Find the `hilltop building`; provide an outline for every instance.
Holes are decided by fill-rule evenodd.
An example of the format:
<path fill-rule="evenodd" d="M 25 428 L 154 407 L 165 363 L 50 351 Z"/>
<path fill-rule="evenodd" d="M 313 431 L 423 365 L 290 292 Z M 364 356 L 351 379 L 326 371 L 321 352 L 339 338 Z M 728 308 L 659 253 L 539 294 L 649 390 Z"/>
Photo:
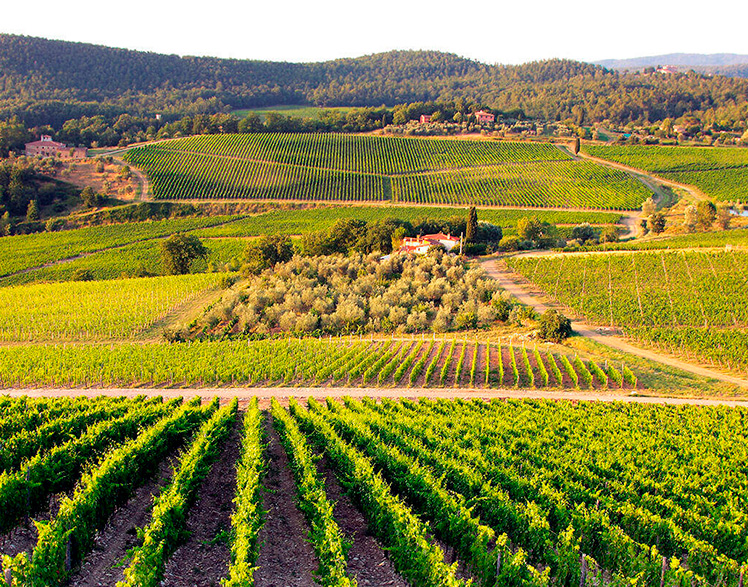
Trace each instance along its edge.
<path fill-rule="evenodd" d="M 42 135 L 40 140 L 25 144 L 25 155 L 30 156 L 55 157 L 64 158 L 83 159 L 87 157 L 87 149 L 78 147 L 69 147 L 62 143 L 53 141 L 51 136 L 47 135 Z"/>
<path fill-rule="evenodd" d="M 460 244 L 460 238 L 440 233 L 427 235 L 416 237 L 404 237 L 402 246 L 399 251 L 417 254 L 426 254 L 430 247 L 440 245 L 444 247 L 448 252 Z"/>

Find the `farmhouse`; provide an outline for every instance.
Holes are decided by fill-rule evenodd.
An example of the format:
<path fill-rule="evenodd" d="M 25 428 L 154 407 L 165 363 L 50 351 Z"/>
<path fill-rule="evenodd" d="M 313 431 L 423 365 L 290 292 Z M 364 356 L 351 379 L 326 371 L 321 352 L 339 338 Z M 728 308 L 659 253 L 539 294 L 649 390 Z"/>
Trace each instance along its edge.
<path fill-rule="evenodd" d="M 481 123 L 492 123 L 496 120 L 494 115 L 483 110 L 481 110 L 475 113 L 476 122 Z"/>
<path fill-rule="evenodd" d="M 402 245 L 400 249 L 401 252 L 407 252 L 417 254 L 426 254 L 430 247 L 441 245 L 449 252 L 460 243 L 460 238 L 454 237 L 440 233 L 427 235 L 416 237 L 405 237 Z"/>
<path fill-rule="evenodd" d="M 430 115 L 422 114 L 420 117 L 420 123 L 422 124 L 426 124 L 431 122 L 432 116 Z"/>
<path fill-rule="evenodd" d="M 25 155 L 30 156 L 55 157 L 65 158 L 82 159 L 87 156 L 87 149 L 83 148 L 69 147 L 62 143 L 53 141 L 51 136 L 46 135 L 42 135 L 40 140 L 25 144 Z"/>

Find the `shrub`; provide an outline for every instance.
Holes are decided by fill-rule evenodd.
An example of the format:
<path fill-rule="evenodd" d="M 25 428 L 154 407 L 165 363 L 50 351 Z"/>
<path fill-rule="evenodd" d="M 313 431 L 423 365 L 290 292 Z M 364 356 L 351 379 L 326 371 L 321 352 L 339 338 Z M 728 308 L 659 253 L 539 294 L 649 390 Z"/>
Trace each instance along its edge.
<path fill-rule="evenodd" d="M 544 340 L 558 343 L 570 336 L 572 332 L 570 319 L 554 309 L 549 309 L 540 317 L 539 324 L 539 337 Z"/>

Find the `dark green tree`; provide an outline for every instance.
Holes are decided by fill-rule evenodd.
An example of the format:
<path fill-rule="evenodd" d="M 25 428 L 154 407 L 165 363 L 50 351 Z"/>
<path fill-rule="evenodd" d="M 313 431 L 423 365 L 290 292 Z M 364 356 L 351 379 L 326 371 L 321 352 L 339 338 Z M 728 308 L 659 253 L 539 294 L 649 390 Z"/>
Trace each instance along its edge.
<path fill-rule="evenodd" d="M 576 156 L 579 152 L 581 147 L 581 142 L 579 137 L 576 137 L 574 141 L 573 147 L 573 151 Z"/>
<path fill-rule="evenodd" d="M 245 251 L 245 263 L 242 269 L 245 273 L 252 274 L 259 274 L 264 270 L 273 267 L 275 264 L 285 262 L 291 259 L 293 255 L 293 247 L 290 238 L 284 235 L 268 235 L 250 242 Z"/>
<path fill-rule="evenodd" d="M 571 323 L 570 319 L 554 309 L 549 309 L 539 318 L 539 335 L 542 340 L 559 343 L 569 337 L 572 332 Z"/>
<path fill-rule="evenodd" d="M 161 243 L 161 255 L 164 273 L 171 275 L 185 274 L 189 272 L 192 264 L 195 260 L 207 257 L 209 251 L 202 243 L 198 237 L 181 233 L 177 233 L 172 235 Z"/>
<path fill-rule="evenodd" d="M 26 216 L 26 220 L 30 222 L 36 221 L 40 220 L 40 213 L 38 203 L 36 200 L 31 200 L 28 205 Z"/>
<path fill-rule="evenodd" d="M 656 212 L 651 215 L 647 221 L 647 226 L 648 230 L 654 234 L 658 235 L 665 231 L 666 225 L 666 219 L 665 215 L 661 212 Z"/>
<path fill-rule="evenodd" d="M 717 210 L 715 205 L 710 201 L 700 201 L 697 205 L 697 226 L 703 230 L 709 230 L 712 226 L 717 216 Z"/>
<path fill-rule="evenodd" d="M 477 212 L 475 207 L 470 207 L 468 213 L 466 228 L 465 233 L 465 241 L 469 243 L 476 241 L 478 230 L 478 221 Z"/>

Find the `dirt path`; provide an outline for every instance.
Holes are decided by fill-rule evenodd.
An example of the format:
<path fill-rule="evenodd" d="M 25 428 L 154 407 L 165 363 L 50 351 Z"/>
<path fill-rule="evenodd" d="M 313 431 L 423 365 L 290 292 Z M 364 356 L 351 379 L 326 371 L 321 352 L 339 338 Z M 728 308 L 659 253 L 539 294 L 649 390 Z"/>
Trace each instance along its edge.
<path fill-rule="evenodd" d="M 93 398 L 101 396 L 134 398 L 138 396 L 189 399 L 199 397 L 208 400 L 218 397 L 224 405 L 236 396 L 244 406 L 251 398 L 258 397 L 262 409 L 269 408 L 271 397 L 287 404 L 288 397 L 305 398 L 312 397 L 316 399 L 351 397 L 356 398 L 388 398 L 477 399 L 540 399 L 586 401 L 617 401 L 631 403 L 646 403 L 680 405 L 703 405 L 748 406 L 748 395 L 729 399 L 714 399 L 707 396 L 651 396 L 615 393 L 611 391 L 584 391 L 576 390 L 560 391 L 517 388 L 499 389 L 487 389 L 479 387 L 474 389 L 393 387 L 387 388 L 345 387 L 259 387 L 245 388 L 239 387 L 166 389 L 160 388 L 109 388 L 97 389 L 43 388 L 39 389 L 15 388 L 2 390 L 2 394 L 14 397 L 86 397 Z"/>
<path fill-rule="evenodd" d="M 619 336 L 604 333 L 583 321 L 578 319 L 572 319 L 572 328 L 578 334 L 589 338 L 604 345 L 647 359 L 704 377 L 715 379 L 743 387 L 748 389 L 748 381 L 744 379 L 699 366 L 656 352 L 631 345 Z M 523 304 L 534 308 L 537 312 L 542 313 L 551 308 L 563 309 L 568 313 L 562 306 L 549 299 L 541 292 L 533 289 L 531 284 L 519 276 L 507 270 L 502 270 L 497 266 L 496 259 L 490 258 L 480 262 L 489 275 L 497 281 L 499 285 Z"/>
<path fill-rule="evenodd" d="M 269 463 L 268 472 L 263 482 L 264 490 L 264 508 L 267 512 L 264 524 L 259 537 L 261 546 L 256 564 L 258 568 L 255 577 L 255 587 L 314 587 L 318 584 L 313 579 L 312 572 L 317 568 L 318 562 L 313 550 L 306 538 L 309 532 L 309 527 L 296 505 L 296 490 L 288 458 L 281 444 L 278 434 L 272 426 L 270 414 L 266 414 L 266 426 L 269 445 L 267 451 Z"/>
<path fill-rule="evenodd" d="M 692 185 L 680 183 L 653 175 L 641 169 L 610 161 L 593 156 L 580 151 L 579 156 L 601 165 L 627 172 L 634 175 L 652 191 L 659 197 L 667 199 L 669 197 L 661 191 L 660 185 L 681 189 L 687 192 L 696 200 L 703 200 L 710 199 L 705 194 Z"/>
<path fill-rule="evenodd" d="M 200 488 L 195 503 L 190 509 L 187 521 L 187 531 L 190 537 L 171 556 L 166 567 L 162 584 L 166 587 L 211 587 L 220 584 L 221 579 L 227 576 L 231 556 L 228 542 L 228 538 L 231 527 L 232 499 L 236 492 L 236 465 L 240 455 L 240 432 L 241 424 L 237 421 L 232 432 L 226 440 L 218 457 Z"/>

